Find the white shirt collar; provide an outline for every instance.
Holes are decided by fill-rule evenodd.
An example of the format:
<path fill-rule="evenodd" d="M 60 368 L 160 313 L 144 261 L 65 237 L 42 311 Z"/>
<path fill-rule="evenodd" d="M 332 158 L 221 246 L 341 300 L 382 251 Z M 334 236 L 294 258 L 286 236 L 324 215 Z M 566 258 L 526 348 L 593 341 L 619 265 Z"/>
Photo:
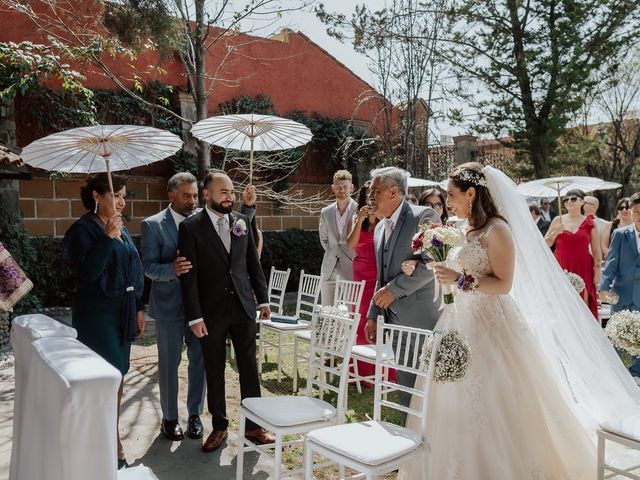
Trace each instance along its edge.
<path fill-rule="evenodd" d="M 229 228 L 229 218 L 228 214 L 225 214 L 221 215 L 216 212 L 212 211 L 207 205 L 206 210 L 206 211 L 215 227 L 217 229 L 218 225 L 218 221 L 220 217 L 224 217 L 224 222 L 225 228 Z"/>
<path fill-rule="evenodd" d="M 386 219 L 389 224 L 390 222 L 393 229 L 396 225 L 404 203 L 404 201 L 400 203 L 400 204 L 392 214 L 391 216 Z"/>
<path fill-rule="evenodd" d="M 180 214 L 174 210 L 170 205 L 169 209 L 175 224 L 177 228 L 179 225 L 186 217 L 181 214 Z"/>

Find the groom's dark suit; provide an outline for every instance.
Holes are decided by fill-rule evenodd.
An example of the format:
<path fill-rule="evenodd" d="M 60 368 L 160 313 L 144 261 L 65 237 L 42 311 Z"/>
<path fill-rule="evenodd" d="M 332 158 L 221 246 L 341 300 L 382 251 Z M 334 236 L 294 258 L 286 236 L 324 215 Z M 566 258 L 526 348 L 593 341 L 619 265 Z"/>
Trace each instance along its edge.
<path fill-rule="evenodd" d="M 228 425 L 225 400 L 225 367 L 226 355 L 225 344 L 227 335 L 231 336 L 234 347 L 240 379 L 241 398 L 260 397 L 260 387 L 256 363 L 256 306 L 254 295 L 259 304 L 268 304 L 266 280 L 260 264 L 248 218 L 242 214 L 228 213 L 230 227 L 240 220 L 244 221 L 244 234 L 237 235 L 230 231 L 230 254 L 226 249 L 208 213 L 206 208 L 180 223 L 178 248 L 182 256 L 191 262 L 192 270 L 180 276 L 186 323 L 202 318 L 209 334 L 200 339 L 202 347 L 207 379 L 207 397 L 214 430 L 225 430 Z M 247 429 L 259 428 L 248 422 Z"/>

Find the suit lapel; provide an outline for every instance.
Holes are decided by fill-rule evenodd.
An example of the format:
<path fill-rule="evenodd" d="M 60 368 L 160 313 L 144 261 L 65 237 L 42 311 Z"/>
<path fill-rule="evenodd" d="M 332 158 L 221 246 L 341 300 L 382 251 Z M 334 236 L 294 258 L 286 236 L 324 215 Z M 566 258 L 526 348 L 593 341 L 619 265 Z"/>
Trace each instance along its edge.
<path fill-rule="evenodd" d="M 327 224 L 331 231 L 333 238 L 339 239 L 338 231 L 337 226 L 336 215 L 337 203 L 334 202 L 330 207 L 327 212 L 329 218 L 327 218 Z"/>
<path fill-rule="evenodd" d="M 170 238 L 173 244 L 177 245 L 178 241 L 178 229 L 176 224 L 170 211 L 169 206 L 165 211 L 163 222 L 165 227 L 164 230 L 167 231 Z"/>
<path fill-rule="evenodd" d="M 627 230 L 626 235 L 628 241 L 630 245 L 628 246 L 632 249 L 634 258 L 636 260 L 636 264 L 640 258 L 640 255 L 638 251 L 638 247 L 637 245 L 635 227 L 631 225 L 629 230 Z"/>
<path fill-rule="evenodd" d="M 385 230 L 382 222 L 379 222 L 376 226 L 374 232 L 374 243 L 376 258 L 377 268 L 380 285 L 382 285 L 384 277 L 383 272 L 384 259 L 383 255 L 384 251 L 384 234 Z"/>
<path fill-rule="evenodd" d="M 234 252 L 239 252 L 240 251 L 238 242 L 240 241 L 240 237 L 233 234 L 233 227 L 234 223 L 238 221 L 238 219 L 233 212 L 229 214 L 230 225 L 229 223 L 230 229 L 230 256 L 233 264 L 233 258 Z M 249 228 L 248 224 L 246 228 Z"/>
<path fill-rule="evenodd" d="M 406 215 L 410 209 L 409 204 L 404 200 L 401 207 L 401 211 L 388 243 L 389 257 L 387 264 L 388 266 L 390 263 L 391 257 L 395 248 L 395 244 L 405 221 Z"/>
<path fill-rule="evenodd" d="M 227 265 L 229 262 L 229 256 L 227 253 L 223 243 L 218 234 L 205 207 L 200 213 L 200 223 L 202 228 L 205 232 L 213 248 L 218 252 Z"/>

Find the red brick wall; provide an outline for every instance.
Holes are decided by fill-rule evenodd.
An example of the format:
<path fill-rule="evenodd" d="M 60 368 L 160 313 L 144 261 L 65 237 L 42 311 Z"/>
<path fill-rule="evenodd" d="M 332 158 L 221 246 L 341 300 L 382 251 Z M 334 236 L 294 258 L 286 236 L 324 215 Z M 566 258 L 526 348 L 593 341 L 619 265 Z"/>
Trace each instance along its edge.
<path fill-rule="evenodd" d="M 54 236 L 61 237 L 75 220 L 86 212 L 80 199 L 80 188 L 85 182 L 82 177 L 74 177 L 52 180 L 46 177 L 35 177 L 29 180 L 20 180 L 20 209 L 24 218 L 24 225 L 32 236 Z M 137 177 L 130 177 L 127 187 L 128 196 L 124 213 L 130 220 L 124 222 L 128 230 L 135 235 L 139 234 L 141 220 L 156 213 L 167 207 L 166 179 L 159 177 Z M 257 204 L 257 215 L 258 227 L 264 231 L 293 229 L 317 230 L 319 214 L 308 212 L 293 205 L 281 206 L 259 194 Z M 324 185 L 297 185 L 305 196 L 327 191 Z M 318 209 L 324 205 L 317 204 Z"/>

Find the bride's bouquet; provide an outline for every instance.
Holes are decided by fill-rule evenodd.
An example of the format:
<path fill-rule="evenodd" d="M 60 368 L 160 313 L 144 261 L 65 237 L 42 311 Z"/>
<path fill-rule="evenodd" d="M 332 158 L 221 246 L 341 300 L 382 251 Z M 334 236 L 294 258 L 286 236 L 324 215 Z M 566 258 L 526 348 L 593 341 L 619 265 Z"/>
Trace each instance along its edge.
<path fill-rule="evenodd" d="M 436 363 L 434 373 L 434 380 L 437 382 L 455 382 L 463 379 L 471 363 L 471 348 L 465 336 L 459 330 L 447 330 L 443 335 L 436 357 Z M 432 352 L 433 337 L 427 342 L 425 342 L 421 358 L 424 371 L 428 370 L 429 365 Z"/>
<path fill-rule="evenodd" d="M 460 246 L 464 243 L 464 234 L 456 228 L 439 224 L 424 224 L 419 226 L 419 229 L 412 239 L 412 247 L 414 254 L 425 254 L 435 261 L 429 264 L 429 268 L 440 265 L 445 266 L 447 257 L 453 247 Z M 450 304 L 454 302 L 452 291 L 450 285 L 442 285 L 444 296 L 444 304 Z"/>
<path fill-rule="evenodd" d="M 585 288 L 585 283 L 581 276 L 575 273 L 564 270 L 564 272 L 571 284 L 575 290 L 579 295 Z"/>
<path fill-rule="evenodd" d="M 625 310 L 613 314 L 607 323 L 605 333 L 616 347 L 625 351 L 634 356 L 640 355 L 640 312 Z"/>

